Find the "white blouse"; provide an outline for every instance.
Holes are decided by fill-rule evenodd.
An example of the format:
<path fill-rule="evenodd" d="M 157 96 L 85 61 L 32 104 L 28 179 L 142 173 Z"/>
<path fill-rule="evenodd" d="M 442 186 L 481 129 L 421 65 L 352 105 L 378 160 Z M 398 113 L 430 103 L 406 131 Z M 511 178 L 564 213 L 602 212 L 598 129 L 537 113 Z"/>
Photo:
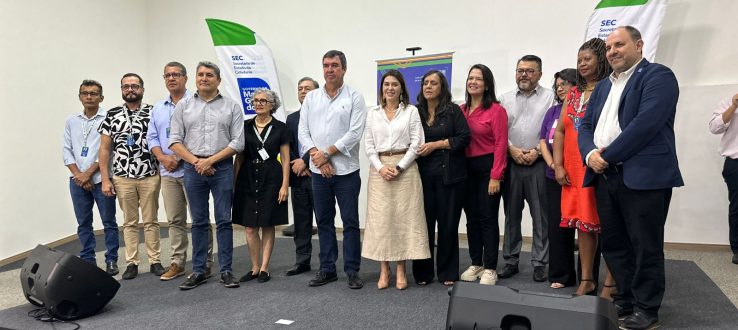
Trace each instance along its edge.
<path fill-rule="evenodd" d="M 407 149 L 406 153 L 398 164 L 402 169 L 407 169 L 417 157 L 416 150 L 425 142 L 425 138 L 423 129 L 418 111 L 416 107 L 412 105 L 405 106 L 401 103 L 394 117 L 391 121 L 387 119 L 385 112 L 381 105 L 374 107 L 368 111 L 364 137 L 366 153 L 373 167 L 378 171 L 384 166 L 380 160 L 379 155 L 380 152 L 398 151 Z"/>

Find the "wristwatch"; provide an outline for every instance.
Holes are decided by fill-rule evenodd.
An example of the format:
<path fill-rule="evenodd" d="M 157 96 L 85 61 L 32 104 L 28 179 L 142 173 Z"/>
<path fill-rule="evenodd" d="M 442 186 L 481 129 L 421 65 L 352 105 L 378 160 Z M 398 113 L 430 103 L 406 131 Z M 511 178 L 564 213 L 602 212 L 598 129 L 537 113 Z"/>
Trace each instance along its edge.
<path fill-rule="evenodd" d="M 326 159 L 330 159 L 330 154 L 326 151 L 322 151 L 323 154 Z"/>
<path fill-rule="evenodd" d="M 401 173 L 405 170 L 403 168 L 398 165 L 394 168 L 400 173 Z"/>

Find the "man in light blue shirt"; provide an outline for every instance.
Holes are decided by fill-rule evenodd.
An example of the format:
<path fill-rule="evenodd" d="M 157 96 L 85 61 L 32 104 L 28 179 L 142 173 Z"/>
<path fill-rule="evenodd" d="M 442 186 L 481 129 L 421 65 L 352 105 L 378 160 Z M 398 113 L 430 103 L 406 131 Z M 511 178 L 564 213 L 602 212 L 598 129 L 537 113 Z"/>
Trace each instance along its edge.
<path fill-rule="evenodd" d="M 323 57 L 324 87 L 308 93 L 301 107 L 298 134 L 303 153 L 310 153 L 315 215 L 317 219 L 320 249 L 320 269 L 309 283 L 310 286 L 320 286 L 337 280 L 335 263 L 338 256 L 335 228 L 335 203 L 338 203 L 343 224 L 343 241 L 344 271 L 348 277 L 348 284 L 351 289 L 359 289 L 363 287 L 363 282 L 358 275 L 360 264 L 360 239 L 358 209 L 358 199 L 361 183 L 359 172 L 359 143 L 363 133 L 366 117 L 366 107 L 363 96 L 359 92 L 344 84 L 344 77 L 346 70 L 346 57 L 341 51 L 330 50 Z"/>
<path fill-rule="evenodd" d="M 172 253 L 170 265 L 160 279 L 164 281 L 168 281 L 183 275 L 187 258 L 187 248 L 189 243 L 187 229 L 187 201 L 184 186 L 184 172 L 183 161 L 168 148 L 169 142 L 171 116 L 177 103 L 181 100 L 189 99 L 192 95 L 186 88 L 187 76 L 186 68 L 180 62 L 170 62 L 165 65 L 163 77 L 167 89 L 170 95 L 156 104 L 153 109 L 147 136 L 149 150 L 158 160 L 161 179 L 161 189 L 169 227 L 169 234 Z M 211 272 L 212 258 L 212 227 L 209 231 L 209 245 L 205 275 L 209 276 Z"/>
<path fill-rule="evenodd" d="M 101 84 L 93 80 L 84 80 L 79 88 L 79 99 L 83 106 L 83 112 L 69 117 L 66 122 L 64 135 L 63 160 L 70 172 L 69 186 L 75 214 L 78 223 L 77 232 L 82 248 L 80 258 L 96 265 L 95 250 L 96 243 L 92 225 L 93 217 L 93 206 L 96 202 L 103 223 L 106 251 L 105 255 L 106 271 L 111 276 L 118 274 L 119 270 L 117 265 L 119 244 L 118 229 L 115 217 L 116 209 L 114 196 L 109 197 L 102 194 L 98 157 L 100 138 L 97 128 L 104 119 L 106 112 L 98 107 L 104 98 Z"/>

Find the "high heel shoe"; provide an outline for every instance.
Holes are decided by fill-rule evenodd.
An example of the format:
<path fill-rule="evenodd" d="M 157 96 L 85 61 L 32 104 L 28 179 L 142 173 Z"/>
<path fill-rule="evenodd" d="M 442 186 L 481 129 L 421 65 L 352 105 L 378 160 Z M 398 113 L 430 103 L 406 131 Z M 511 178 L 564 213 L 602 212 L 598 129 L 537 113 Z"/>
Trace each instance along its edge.
<path fill-rule="evenodd" d="M 399 271 L 397 274 L 396 284 L 396 288 L 399 290 L 404 290 L 408 287 L 407 278 L 406 276 L 403 272 L 401 277 L 401 273 Z"/>
<path fill-rule="evenodd" d="M 377 287 L 380 291 L 381 290 L 388 288 L 389 286 L 391 274 L 389 273 L 387 273 L 386 277 L 383 278 L 382 274 L 380 274 L 380 277 L 377 283 Z"/>
<path fill-rule="evenodd" d="M 609 284 L 604 284 L 601 292 L 600 295 L 601 298 L 607 299 L 611 301 L 613 300 L 612 295 L 615 291 L 617 293 L 616 284 L 608 285 Z"/>
<path fill-rule="evenodd" d="M 590 290 L 583 294 L 584 295 L 586 295 L 595 296 L 597 291 L 597 286 L 594 280 L 588 279 L 581 279 L 580 281 L 580 285 L 585 282 L 589 282 L 594 283 L 594 287 Z M 583 295 L 581 294 L 576 294 L 579 295 Z"/>

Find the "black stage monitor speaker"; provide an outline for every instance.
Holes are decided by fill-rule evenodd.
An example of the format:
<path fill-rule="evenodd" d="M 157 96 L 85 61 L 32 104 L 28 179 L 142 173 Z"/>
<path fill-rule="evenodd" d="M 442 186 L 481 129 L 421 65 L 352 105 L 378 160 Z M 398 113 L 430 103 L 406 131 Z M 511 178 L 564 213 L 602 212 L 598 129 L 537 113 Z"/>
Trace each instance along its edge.
<path fill-rule="evenodd" d="M 578 296 L 549 294 L 521 291 L 502 286 L 492 286 L 473 283 L 456 282 L 450 292 L 450 299 L 447 317 L 446 329 L 502 329 L 506 330 L 539 329 L 553 330 L 560 329 L 618 329 L 616 312 L 611 302 L 605 299 L 593 296 Z"/>
<path fill-rule="evenodd" d="M 63 320 L 73 320 L 93 315 L 103 308 L 116 294 L 121 285 L 115 279 L 99 268 L 70 254 L 47 247 L 39 244 L 31 253 L 24 263 L 20 275 L 21 283 L 24 295 L 30 303 L 47 309 L 51 315 Z"/>

